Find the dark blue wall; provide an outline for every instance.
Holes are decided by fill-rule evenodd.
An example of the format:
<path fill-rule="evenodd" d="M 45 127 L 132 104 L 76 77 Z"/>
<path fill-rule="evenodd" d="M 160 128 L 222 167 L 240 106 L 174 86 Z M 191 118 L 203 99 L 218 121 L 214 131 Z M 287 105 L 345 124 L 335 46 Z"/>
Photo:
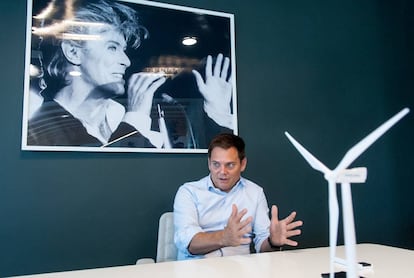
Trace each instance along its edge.
<path fill-rule="evenodd" d="M 267 193 L 269 203 L 279 204 L 281 217 L 295 209 L 304 221 L 303 234 L 299 239 L 301 247 L 328 246 L 327 186 L 322 176 L 309 167 L 288 142 L 282 133 L 287 129 L 329 167 L 335 167 L 348 148 L 406 105 L 414 109 L 414 35 L 414 6 L 411 0 L 377 1 L 311 1 L 303 0 L 283 1 L 275 0 L 243 1 L 236 0 L 206 1 L 174 0 L 169 3 L 234 13 L 236 26 L 237 86 L 238 91 L 239 133 L 247 141 L 248 167 L 245 175 L 261 184 Z M 23 97 L 26 9 L 26 0 L 0 2 L 1 40 L 1 72 L 2 96 L 0 104 L 1 137 L 0 159 L 0 276 L 47 272 L 131 264 L 139 257 L 155 257 L 158 219 L 162 212 L 172 209 L 173 196 L 180 184 L 207 174 L 206 159 L 204 154 L 132 154 L 24 152 L 20 150 Z M 367 183 L 352 185 L 358 242 L 372 242 L 414 249 L 413 163 L 414 117 L 413 111 L 351 165 L 368 167 Z"/>

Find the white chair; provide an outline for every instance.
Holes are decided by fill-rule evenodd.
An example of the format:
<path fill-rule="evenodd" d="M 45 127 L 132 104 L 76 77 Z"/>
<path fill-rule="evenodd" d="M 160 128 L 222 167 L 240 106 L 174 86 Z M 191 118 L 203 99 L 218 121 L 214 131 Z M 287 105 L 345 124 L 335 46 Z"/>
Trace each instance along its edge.
<path fill-rule="evenodd" d="M 174 243 L 174 229 L 173 212 L 166 212 L 161 215 L 159 221 L 157 247 L 156 260 L 149 258 L 142 258 L 137 260 L 137 264 L 157 263 L 162 262 L 172 261 L 176 260 L 177 256 L 177 249 Z"/>

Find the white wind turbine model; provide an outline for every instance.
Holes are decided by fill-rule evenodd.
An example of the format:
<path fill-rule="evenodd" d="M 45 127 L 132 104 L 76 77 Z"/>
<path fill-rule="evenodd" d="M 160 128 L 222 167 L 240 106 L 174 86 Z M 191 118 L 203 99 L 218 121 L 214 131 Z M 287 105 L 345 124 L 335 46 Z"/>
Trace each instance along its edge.
<path fill-rule="evenodd" d="M 338 222 L 339 213 L 336 187 L 336 183 L 341 183 L 342 206 L 343 214 L 343 223 L 346 260 L 344 264 L 347 270 L 347 278 L 357 278 L 357 264 L 355 247 L 356 241 L 351 190 L 350 183 L 364 183 L 367 175 L 367 170 L 365 167 L 349 169 L 346 168 L 369 147 L 373 143 L 390 128 L 409 112 L 409 108 L 405 108 L 398 113 L 375 130 L 348 151 L 335 169 L 331 170 L 318 160 L 301 145 L 287 132 L 284 133 L 290 141 L 312 167 L 313 168 L 323 173 L 325 178 L 328 182 L 329 197 L 329 225 L 330 265 L 330 278 L 334 278 L 334 262 L 344 262 L 340 259 L 335 257 L 336 246 L 337 242 Z"/>

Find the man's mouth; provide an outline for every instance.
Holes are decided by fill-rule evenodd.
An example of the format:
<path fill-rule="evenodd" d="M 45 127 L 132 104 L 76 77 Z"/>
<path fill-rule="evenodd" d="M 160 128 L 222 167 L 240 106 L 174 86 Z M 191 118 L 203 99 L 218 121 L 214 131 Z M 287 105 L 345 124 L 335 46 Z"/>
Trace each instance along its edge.
<path fill-rule="evenodd" d="M 119 79 L 123 79 L 124 74 L 120 73 L 113 73 L 113 76 L 115 76 L 115 78 Z"/>

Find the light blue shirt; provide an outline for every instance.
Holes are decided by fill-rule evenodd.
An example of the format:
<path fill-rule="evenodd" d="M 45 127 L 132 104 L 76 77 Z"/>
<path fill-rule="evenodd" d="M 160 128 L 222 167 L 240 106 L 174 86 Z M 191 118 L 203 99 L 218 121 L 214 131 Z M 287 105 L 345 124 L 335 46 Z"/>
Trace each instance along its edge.
<path fill-rule="evenodd" d="M 252 216 L 252 231 L 255 235 L 254 240 L 254 245 L 257 252 L 260 252 L 260 247 L 264 240 L 268 239 L 270 222 L 269 215 L 269 208 L 262 188 L 256 184 L 246 179 L 241 178 L 238 183 L 234 186 L 230 192 L 226 193 L 215 187 L 212 182 L 209 175 L 197 181 L 186 183 L 179 188 L 175 197 L 174 204 L 174 240 L 178 250 L 177 260 L 181 260 L 193 258 L 202 258 L 202 255 L 193 255 L 188 251 L 188 247 L 194 235 L 200 232 L 211 232 L 224 229 L 231 214 L 232 210 L 232 204 L 236 205 L 239 211 L 247 208 L 247 212 L 243 219 Z"/>

